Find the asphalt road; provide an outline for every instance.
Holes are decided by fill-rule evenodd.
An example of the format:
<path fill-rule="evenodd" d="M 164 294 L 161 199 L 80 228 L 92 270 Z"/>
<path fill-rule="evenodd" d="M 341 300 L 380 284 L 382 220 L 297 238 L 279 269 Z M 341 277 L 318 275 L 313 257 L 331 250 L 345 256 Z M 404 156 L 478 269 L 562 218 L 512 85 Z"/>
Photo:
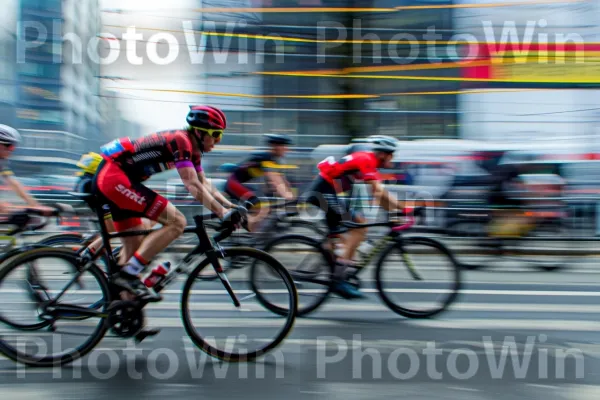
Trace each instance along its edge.
<path fill-rule="evenodd" d="M 164 328 L 157 337 L 139 344 L 109 336 L 105 337 L 98 347 L 81 361 L 68 367 L 49 369 L 26 368 L 0 358 L 0 386 L 9 399 L 63 398 L 68 399 L 192 398 L 329 399 L 390 399 L 402 396 L 412 399 L 496 399 L 533 398 L 583 400 L 600 398 L 600 269 L 600 259 L 587 258 L 583 266 L 568 271 L 548 273 L 536 272 L 513 262 L 489 271 L 465 272 L 465 283 L 458 301 L 446 312 L 432 319 L 408 320 L 393 313 L 379 300 L 368 275 L 363 284 L 367 299 L 350 302 L 334 297 L 313 315 L 297 320 L 293 332 L 279 349 L 255 363 L 229 364 L 209 359 L 192 345 L 181 324 L 179 306 L 181 284 L 177 283 L 168 289 L 164 301 L 147 309 L 148 325 Z M 231 311 L 225 296 L 211 292 L 215 283 L 206 283 L 193 299 L 193 319 L 214 336 L 246 335 L 249 341 L 267 339 L 279 320 L 249 304 L 247 313 Z M 436 281 L 415 294 L 422 301 L 440 286 Z M 3 293 L 0 308 L 13 310 L 14 295 Z M 391 285 L 400 289 L 400 274 L 391 274 Z M 431 273 L 439 272 L 437 264 L 432 263 Z"/>

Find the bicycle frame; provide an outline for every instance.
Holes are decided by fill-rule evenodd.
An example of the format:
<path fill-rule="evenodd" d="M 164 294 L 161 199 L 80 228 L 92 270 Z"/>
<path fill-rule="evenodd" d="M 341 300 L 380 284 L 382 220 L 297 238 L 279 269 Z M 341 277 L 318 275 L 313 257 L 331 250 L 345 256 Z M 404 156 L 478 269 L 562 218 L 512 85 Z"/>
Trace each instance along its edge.
<path fill-rule="evenodd" d="M 364 269 L 381 251 L 386 246 L 392 241 L 394 240 L 398 241 L 400 236 L 400 232 L 407 230 L 413 226 L 416 221 L 412 215 L 408 217 L 408 221 L 401 225 L 394 226 L 391 222 L 382 222 L 361 224 L 352 222 L 343 222 L 342 225 L 350 229 L 354 229 L 374 227 L 384 227 L 382 226 L 391 227 L 390 232 L 385 235 L 377 241 L 369 253 L 363 256 L 355 267 L 360 270 Z"/>
<path fill-rule="evenodd" d="M 183 258 L 182 264 L 186 264 L 193 260 L 194 256 L 204 254 L 210 262 L 227 291 L 236 307 L 240 307 L 241 303 L 234 292 L 219 262 L 217 251 L 223 255 L 223 250 L 218 242 L 224 239 L 233 232 L 233 228 L 227 228 L 211 239 L 206 231 L 204 224 L 204 219 L 211 219 L 218 218 L 213 214 L 206 216 L 199 215 L 194 217 L 197 226 L 185 227 L 184 233 L 194 233 L 198 236 L 199 244 Z M 94 317 L 106 318 L 107 314 L 97 310 L 93 307 L 84 307 L 68 305 L 55 305 L 71 286 L 76 283 L 92 264 L 88 262 L 87 266 L 83 266 L 59 294 L 47 304 L 46 311 L 52 313 L 80 314 L 74 319 Z M 108 271 L 109 276 L 116 272 L 120 269 L 111 247 L 110 239 L 146 235 L 154 231 L 153 229 L 115 233 L 108 233 L 105 224 L 101 222 L 101 235 L 104 243 L 98 253 L 106 249 L 108 260 Z M 174 277 L 185 272 L 179 265 L 172 273 L 168 274 L 165 280 L 155 287 L 155 291 L 159 292 L 173 281 Z M 101 221 L 103 221 L 101 207 L 97 207 L 97 213 Z M 143 301 L 140 306 L 144 306 L 148 303 Z M 60 317 L 66 320 L 70 317 Z M 212 245 L 214 240 L 216 246 Z"/>

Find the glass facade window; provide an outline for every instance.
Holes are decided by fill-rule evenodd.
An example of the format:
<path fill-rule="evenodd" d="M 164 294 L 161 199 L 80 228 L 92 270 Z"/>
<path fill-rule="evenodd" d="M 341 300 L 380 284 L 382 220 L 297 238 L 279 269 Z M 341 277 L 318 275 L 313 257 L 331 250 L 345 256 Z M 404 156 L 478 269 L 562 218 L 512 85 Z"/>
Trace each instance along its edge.
<path fill-rule="evenodd" d="M 449 40 L 453 33 L 452 9 L 426 6 L 451 5 L 453 0 L 382 0 L 330 1 L 322 0 L 319 7 L 366 8 L 382 8 L 393 9 L 399 6 L 425 6 L 425 8 L 389 12 L 289 13 L 265 13 L 261 15 L 264 35 L 278 35 L 282 37 L 307 39 L 312 42 L 281 41 L 285 49 L 284 62 L 277 62 L 277 54 L 266 56 L 262 69 L 270 74 L 263 77 L 263 92 L 267 95 L 300 95 L 306 98 L 271 98 L 265 101 L 265 107 L 281 110 L 264 112 L 265 127 L 292 129 L 306 145 L 347 142 L 351 137 L 378 133 L 410 138 L 429 137 L 457 137 L 456 120 L 458 82 L 435 79 L 437 77 L 460 77 L 460 69 L 449 67 L 432 69 L 431 65 L 452 62 L 444 46 L 427 43 L 408 43 L 407 39 L 421 41 L 431 40 L 427 34 L 441 35 L 437 40 Z M 336 40 L 344 37 L 334 26 L 346 26 L 345 37 L 349 40 L 377 40 L 379 43 L 339 43 L 317 44 L 316 40 Z M 276 3 L 276 7 L 299 7 L 298 1 Z M 266 49 L 277 52 L 277 42 L 269 41 Z M 324 71 L 321 76 L 305 76 L 313 71 Z M 333 28 L 323 29 L 327 23 Z"/>

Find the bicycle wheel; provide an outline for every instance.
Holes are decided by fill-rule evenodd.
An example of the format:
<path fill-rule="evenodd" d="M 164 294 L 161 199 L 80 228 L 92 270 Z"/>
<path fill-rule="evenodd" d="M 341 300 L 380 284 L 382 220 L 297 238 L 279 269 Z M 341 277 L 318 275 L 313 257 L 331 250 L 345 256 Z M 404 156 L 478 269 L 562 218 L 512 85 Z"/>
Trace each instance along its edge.
<path fill-rule="evenodd" d="M 71 233 L 64 234 L 59 234 L 48 237 L 35 243 L 38 245 L 53 247 L 75 247 L 79 248 L 83 244 L 85 240 L 81 234 Z"/>
<path fill-rule="evenodd" d="M 193 343 L 210 356 L 227 361 L 243 362 L 252 360 L 265 354 L 280 344 L 292 329 L 297 311 L 297 292 L 290 275 L 280 263 L 267 253 L 256 249 L 239 247 L 227 249 L 218 253 L 220 262 L 224 260 L 233 261 L 244 258 L 248 266 L 258 263 L 271 274 L 279 278 L 277 282 L 273 280 L 268 290 L 281 309 L 288 310 L 282 318 L 275 318 L 260 305 L 252 302 L 257 297 L 253 291 L 247 289 L 248 279 L 243 277 L 245 268 L 227 271 L 221 275 L 230 285 L 242 306 L 235 307 L 231 297 L 221 281 L 209 282 L 199 278 L 204 268 L 214 268 L 208 259 L 203 260 L 189 276 L 184 286 L 181 300 L 183 324 Z M 231 335 L 229 328 L 233 328 L 235 336 Z"/>
<path fill-rule="evenodd" d="M 76 254 L 70 250 L 55 248 L 40 248 L 28 251 L 10 260 L 0 271 L 0 353 L 13 360 L 27 365 L 44 367 L 69 363 L 83 356 L 93 349 L 103 337 L 107 330 L 104 315 L 93 318 L 69 313 L 50 319 L 41 319 L 40 313 L 44 303 L 65 290 L 57 304 L 64 306 L 90 307 L 100 301 L 100 310 L 105 312 L 110 302 L 110 290 L 104 274 L 97 266 L 92 264 L 86 272 L 78 273 Z M 35 281 L 32 283 L 28 268 L 32 264 L 38 265 Z M 78 281 L 86 286 L 84 291 L 76 284 L 68 286 L 70 281 L 74 278 L 77 273 Z M 47 332 L 38 332 L 45 327 L 49 328 Z"/>
<path fill-rule="evenodd" d="M 309 237 L 298 235 L 287 235 L 273 240 L 266 245 L 264 250 L 283 263 L 294 280 L 298 293 L 298 316 L 303 316 L 312 312 L 322 305 L 328 297 L 332 289 L 332 280 L 334 265 L 330 253 L 322 247 L 321 243 Z M 268 283 L 270 277 L 266 274 L 256 265 L 251 266 L 251 284 L 259 302 L 265 307 L 275 313 L 282 315 L 287 310 L 282 310 L 258 289 L 264 282 Z"/>
<path fill-rule="evenodd" d="M 383 251 L 377 263 L 375 275 L 377 289 L 381 298 L 390 309 L 398 314 L 410 318 L 427 318 L 435 315 L 445 310 L 457 298 L 461 285 L 461 267 L 447 247 L 435 240 L 423 237 L 408 237 L 392 244 Z"/>

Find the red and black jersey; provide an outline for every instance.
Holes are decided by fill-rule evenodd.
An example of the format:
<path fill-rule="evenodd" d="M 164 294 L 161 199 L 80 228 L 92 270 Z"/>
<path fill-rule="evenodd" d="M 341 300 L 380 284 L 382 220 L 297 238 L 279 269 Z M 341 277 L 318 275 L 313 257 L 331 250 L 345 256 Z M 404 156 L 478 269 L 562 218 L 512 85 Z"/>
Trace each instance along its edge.
<path fill-rule="evenodd" d="M 193 147 L 187 132 L 182 130 L 157 132 L 134 140 L 127 138 L 117 139 L 100 148 L 104 158 L 112 160 L 117 163 L 124 172 L 132 179 L 139 181 L 144 181 L 153 175 L 170 169 L 177 168 L 193 167 L 198 172 L 202 171 L 201 162 L 201 153 Z"/>
<path fill-rule="evenodd" d="M 336 180 L 347 177 L 357 180 L 363 181 L 380 180 L 380 176 L 377 169 L 379 163 L 374 153 L 366 151 L 357 151 L 342 158 L 336 162 L 332 156 L 324 160 L 317 165 L 320 172 L 320 176 L 333 185 Z"/>

